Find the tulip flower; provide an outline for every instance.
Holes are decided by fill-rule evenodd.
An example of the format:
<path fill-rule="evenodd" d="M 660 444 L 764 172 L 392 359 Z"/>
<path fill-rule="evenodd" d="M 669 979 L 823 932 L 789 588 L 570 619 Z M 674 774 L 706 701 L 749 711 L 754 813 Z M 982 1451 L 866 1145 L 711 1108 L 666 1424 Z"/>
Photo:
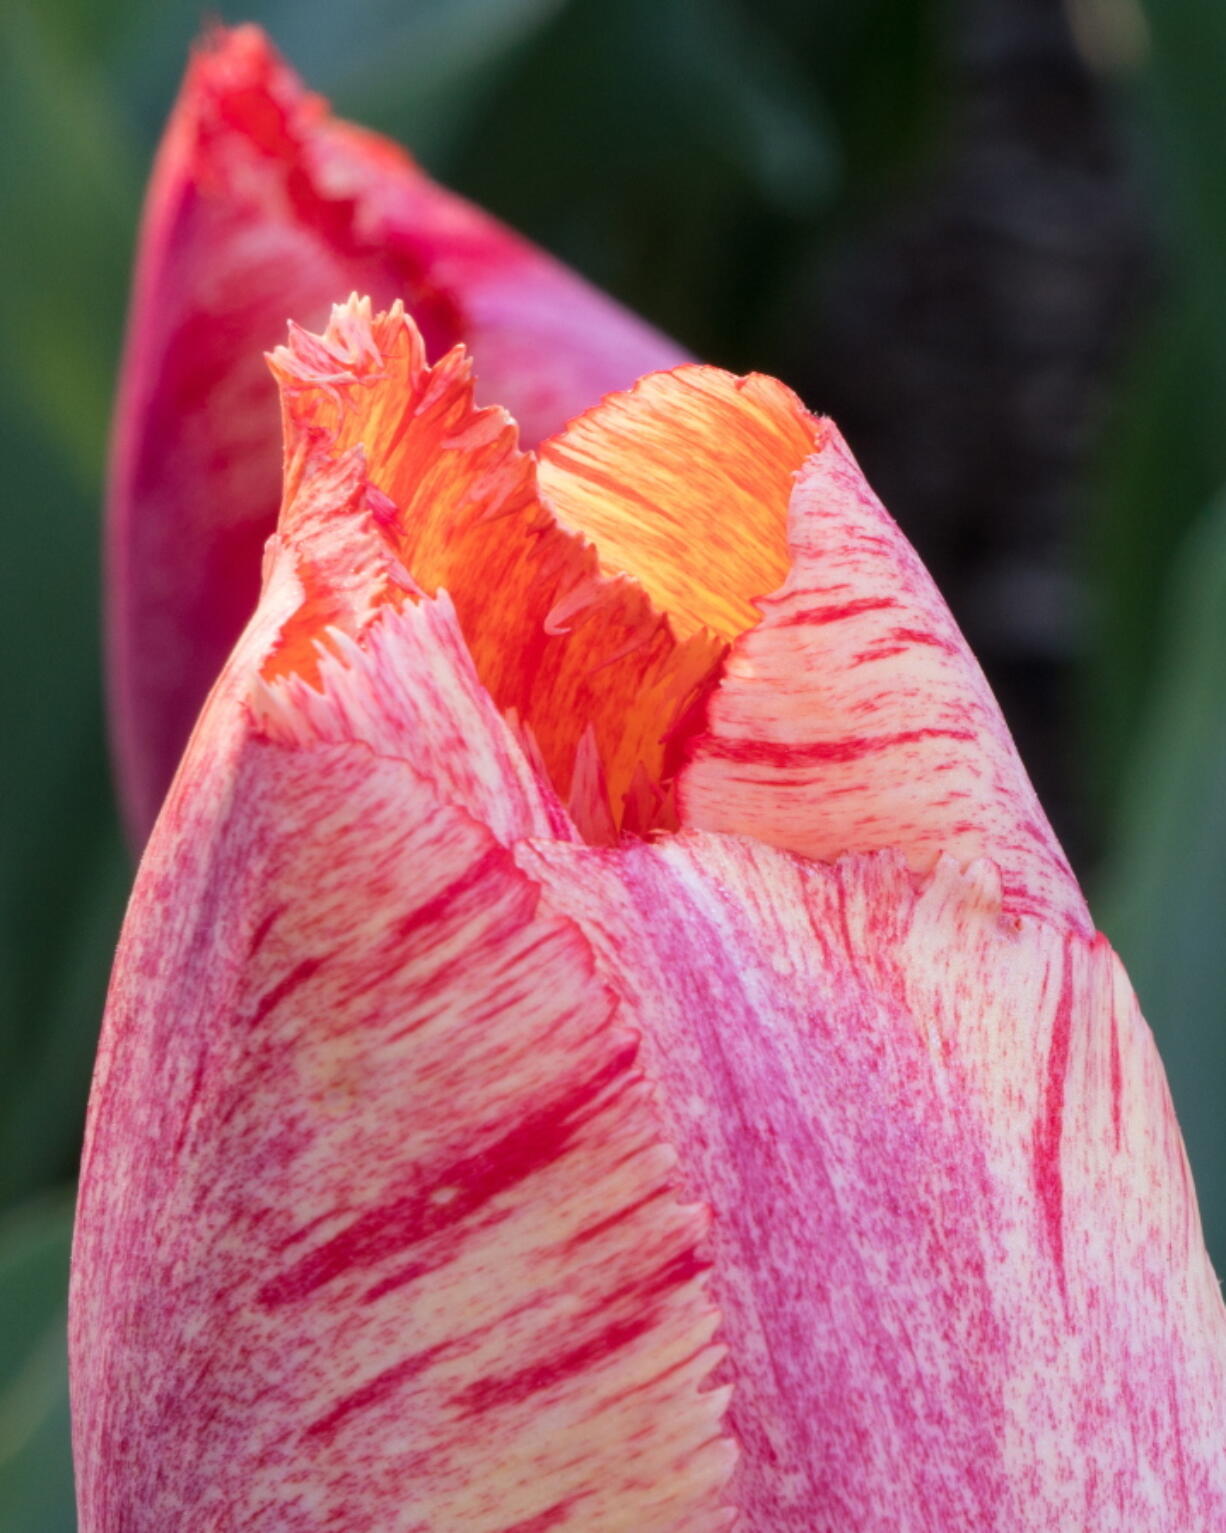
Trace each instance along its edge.
<path fill-rule="evenodd" d="M 431 365 L 412 321 L 354 300 L 273 354 L 285 412 L 285 495 L 257 609 L 210 696 L 146 851 L 119 948 L 90 1107 L 71 1289 L 72 1374 L 82 1533 L 196 1530 L 740 1533 L 1079 1529 L 1206 1533 L 1226 1527 L 1226 1324 L 1159 1060 L 1120 967 L 1091 921 L 979 669 L 921 564 L 867 485 L 839 433 L 774 380 L 691 365 L 643 378 L 526 454 L 505 411 L 477 407 L 462 348 Z"/>
<path fill-rule="evenodd" d="M 625 387 L 643 373 L 685 360 L 683 351 L 512 232 L 429 179 L 396 145 L 332 117 L 320 99 L 306 91 L 256 27 L 214 31 L 195 54 L 160 149 L 145 209 L 114 439 L 108 510 L 108 657 L 113 743 L 121 800 L 133 845 L 143 844 L 201 705 L 256 602 L 262 545 L 275 528 L 280 484 L 276 398 L 261 355 L 281 340 L 288 317 L 324 324 L 333 300 L 356 286 L 384 304 L 403 298 L 436 357 L 462 338 L 476 360 L 479 396 L 514 411 L 526 446 L 534 445 L 609 391 Z"/>

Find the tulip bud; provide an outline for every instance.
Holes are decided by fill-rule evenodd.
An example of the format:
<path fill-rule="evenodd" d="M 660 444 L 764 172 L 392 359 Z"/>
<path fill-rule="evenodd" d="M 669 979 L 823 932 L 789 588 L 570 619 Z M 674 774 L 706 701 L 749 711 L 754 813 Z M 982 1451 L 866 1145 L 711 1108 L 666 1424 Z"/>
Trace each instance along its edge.
<path fill-rule="evenodd" d="M 645 372 L 683 360 L 681 349 L 526 241 L 431 180 L 397 145 L 331 117 L 323 100 L 306 91 L 256 27 L 214 31 L 196 51 L 160 148 L 144 214 L 115 431 L 109 490 L 106 594 L 112 735 L 121 800 L 133 845 L 143 844 L 204 698 L 255 604 L 263 545 L 275 526 L 280 494 L 277 400 L 261 355 L 281 340 L 289 317 L 322 327 L 332 301 L 356 288 L 383 304 L 405 301 L 434 360 L 461 339 L 475 358 L 478 398 L 510 407 L 529 447 L 601 397 Z"/>

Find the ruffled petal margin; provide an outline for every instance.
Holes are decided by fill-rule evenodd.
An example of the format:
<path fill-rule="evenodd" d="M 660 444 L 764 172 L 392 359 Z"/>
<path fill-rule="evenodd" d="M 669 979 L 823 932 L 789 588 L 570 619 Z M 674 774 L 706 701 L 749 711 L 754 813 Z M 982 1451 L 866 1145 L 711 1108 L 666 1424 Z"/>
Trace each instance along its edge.
<path fill-rule="evenodd" d="M 705 629 L 680 635 L 637 580 L 601 569 L 596 548 L 577 529 L 562 524 L 538 491 L 535 459 L 518 448 L 514 424 L 502 409 L 475 407 L 469 358 L 459 347 L 430 367 L 417 329 L 400 308 L 373 317 L 368 300 L 339 305 L 322 337 L 291 326 L 290 341 L 270 358 L 284 397 L 287 493 L 283 524 L 308 523 L 294 532 L 299 547 L 310 538 L 320 598 L 302 610 L 299 642 L 290 635 L 284 666 L 309 673 L 311 636 L 338 622 L 337 594 L 357 582 L 373 602 L 403 598 L 406 588 L 450 591 L 481 681 L 501 709 L 516 715 L 561 793 L 580 811 L 583 831 L 593 840 L 610 839 L 633 814 L 636 787 L 649 802 L 638 813 L 644 830 L 658 810 L 672 729 L 710 685 L 727 645 Z M 380 582 L 358 568 L 352 532 L 314 514 L 304 477 L 331 473 L 353 453 L 360 453 L 375 545 L 398 561 L 399 575 L 389 566 Z M 599 786 L 586 791 L 582 777 L 589 764 L 598 768 Z"/>

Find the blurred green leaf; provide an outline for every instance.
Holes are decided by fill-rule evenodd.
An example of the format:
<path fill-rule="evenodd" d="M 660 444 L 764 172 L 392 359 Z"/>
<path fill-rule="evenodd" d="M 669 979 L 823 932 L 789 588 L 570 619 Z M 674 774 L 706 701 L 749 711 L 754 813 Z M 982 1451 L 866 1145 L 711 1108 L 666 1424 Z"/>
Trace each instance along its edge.
<path fill-rule="evenodd" d="M 838 174 L 838 151 L 833 127 L 802 66 L 753 12 L 722 0 L 696 5 L 689 0 L 657 0 L 652 10 L 652 38 L 661 68 L 676 93 L 681 115 L 691 126 L 697 142 L 728 161 L 763 198 L 784 214 L 806 215 L 820 209 L 832 193 Z"/>
<path fill-rule="evenodd" d="M 1095 907 L 1099 920 L 1123 957 L 1160 1046 L 1194 1172 L 1209 1245 L 1219 1272 L 1226 1271 L 1226 949 L 1221 936 L 1226 906 L 1226 628 L 1226 496 L 1184 542 L 1171 586 L 1171 639 L 1163 655 L 1148 724 L 1132 754 L 1120 813 L 1111 839 L 1115 850 Z"/>
<path fill-rule="evenodd" d="M 1200 246 L 1197 258 L 1220 271 L 1226 248 L 1226 192 L 1220 172 L 1220 158 L 1209 151 L 1221 145 L 1226 125 L 1226 95 L 1222 87 L 1222 69 L 1226 56 L 1226 10 L 1214 0 L 1145 0 L 1151 54 L 1150 87 L 1157 117 L 1156 125 L 1167 173 L 1165 183 L 1179 207 L 1179 215 Z M 1220 341 L 1226 343 L 1226 304 L 1219 303 Z"/>
<path fill-rule="evenodd" d="M 734 361 L 738 329 L 750 329 L 798 230 L 826 207 L 837 183 L 838 140 L 804 62 L 755 10 L 726 0 L 626 0 L 614 7 L 597 0 L 572 0 L 531 42 L 508 59 L 508 68 L 457 137 L 448 167 L 456 184 L 712 361 Z"/>
<path fill-rule="evenodd" d="M 1158 204 L 1165 244 L 1163 301 L 1139 338 L 1113 429 L 1105 444 L 1103 493 L 1088 568 L 1097 585 L 1098 649 L 1085 681 L 1094 706 L 1097 784 L 1112 814 L 1104 828 L 1108 857 L 1095 909 L 1127 965 L 1159 1044 L 1196 1181 L 1210 1251 L 1219 1272 L 1226 1269 L 1226 957 L 1219 933 L 1226 915 L 1226 653 L 1221 616 L 1226 600 L 1226 500 L 1207 514 L 1202 509 L 1226 478 L 1226 189 L 1219 168 L 1226 138 L 1226 10 L 1215 0 L 1154 0 L 1146 6 L 1150 61 L 1140 83 L 1137 151 Z"/>
<path fill-rule="evenodd" d="M 5 1533 L 70 1533 L 76 1526 L 70 1443 L 66 1343 L 67 1278 L 72 1224 L 72 1199 L 63 1194 L 41 1199 L 9 1214 L 0 1224 L 0 1516 Z"/>
<path fill-rule="evenodd" d="M 1165 292 L 1157 312 L 1140 336 L 1104 452 L 1104 487 L 1089 568 L 1101 617 L 1097 655 L 1086 693 L 1094 705 L 1098 785 L 1109 799 L 1155 680 L 1153 660 L 1166 574 L 1183 535 L 1226 477 L 1226 213 L 1226 182 L 1219 169 L 1226 140 L 1226 9 L 1216 0 L 1151 0 L 1144 6 L 1149 55 L 1134 101 L 1139 134 L 1133 142 L 1142 174 L 1156 203 L 1165 246 L 1162 257 Z"/>
<path fill-rule="evenodd" d="M 454 137 L 492 81 L 500 76 L 511 54 L 531 41 L 540 29 L 566 6 L 567 0 L 379 0 L 369 0 L 356 23 L 354 11 L 320 0 L 274 0 L 263 8 L 263 23 L 303 76 L 333 97 L 337 109 L 394 135 L 434 166 L 444 157 Z"/>
<path fill-rule="evenodd" d="M 50 870 L 50 877 L 30 884 L 24 909 L 8 915 L 7 928 L 16 935 L 19 952 L 3 968 L 4 991 L 25 998 L 20 1011 L 10 1009 L 9 1016 L 23 1015 L 27 1026 L 6 1031 L 0 1042 L 0 1208 L 75 1168 L 106 983 L 130 875 L 130 867 L 104 793 L 86 794 L 98 802 L 55 805 L 43 837 L 31 838 L 30 863 Z M 89 826 L 92 839 L 61 845 L 54 844 L 54 825 L 72 817 L 73 808 Z M 105 784 L 104 763 L 97 760 L 95 783 Z M 9 887 L 5 903 L 20 901 L 22 891 Z M 92 787 L 84 776 L 75 786 Z"/>
<path fill-rule="evenodd" d="M 1084 681 L 1088 717 L 1093 718 L 1091 775 L 1105 802 L 1113 800 L 1152 686 L 1170 564 L 1192 522 L 1226 473 L 1216 438 L 1225 398 L 1204 383 L 1212 373 L 1212 347 L 1202 305 L 1184 295 L 1154 316 L 1144 330 L 1123 384 L 1115 422 L 1104 444 L 1096 515 L 1087 531 L 1085 567 L 1095 594 L 1096 647 Z"/>
<path fill-rule="evenodd" d="M 852 7 L 838 0 L 757 0 L 749 9 L 762 27 L 769 27 L 780 51 L 785 51 L 805 77 L 810 96 L 820 94 L 822 116 L 833 128 L 843 177 L 838 188 L 844 211 L 851 208 L 881 210 L 884 188 L 896 173 L 910 166 L 929 141 L 928 132 L 937 107 L 945 105 L 941 62 L 942 36 L 950 26 L 949 7 L 940 0 L 862 0 Z"/>
<path fill-rule="evenodd" d="M 1084 676 L 1094 786 L 1105 811 L 1102 833 L 1107 852 L 1095 913 L 1124 958 L 1159 1044 L 1196 1181 L 1209 1248 L 1219 1272 L 1226 1271 L 1226 965 L 1219 933 L 1226 915 L 1226 654 L 1221 619 L 1226 590 L 1226 501 L 1207 514 L 1202 510 L 1226 479 L 1226 185 L 1219 171 L 1226 134 L 1226 10 L 1215 0 L 1146 0 L 1139 38 L 1148 56 L 1134 94 L 1134 151 L 1156 208 L 1162 240 L 1160 301 L 1140 332 L 1103 447 L 1099 507 L 1085 560 L 1098 616 L 1096 646 Z"/>
<path fill-rule="evenodd" d="M 0 794 L 0 929 L 0 1204 L 72 1172 L 87 1083 L 126 872 L 115 829 L 103 739 L 99 668 L 98 503 L 102 458 L 136 202 L 136 177 L 103 78 L 31 7 L 17 3 L 0 12 L 0 129 L 7 144 L 21 147 L 0 162 L 0 218 L 22 236 L 0 246 L 0 285 L 10 366 L 0 370 L 0 452 L 5 463 L 6 516 L 0 522 L 0 560 L 10 575 L 0 612 L 1 702 L 6 721 L 4 793 Z"/>
<path fill-rule="evenodd" d="M 0 241 L 0 289 L 6 293 L 6 338 L 11 354 L 22 358 L 18 374 L 4 370 L 3 384 L 20 388 L 20 406 L 34 417 L 72 464 L 81 484 L 95 486 L 104 443 L 139 189 L 138 158 L 123 131 L 103 74 L 52 42 L 42 14 L 18 0 L 0 9 L 0 134 L 9 149 L 0 165 L 0 220 L 22 236 Z"/>

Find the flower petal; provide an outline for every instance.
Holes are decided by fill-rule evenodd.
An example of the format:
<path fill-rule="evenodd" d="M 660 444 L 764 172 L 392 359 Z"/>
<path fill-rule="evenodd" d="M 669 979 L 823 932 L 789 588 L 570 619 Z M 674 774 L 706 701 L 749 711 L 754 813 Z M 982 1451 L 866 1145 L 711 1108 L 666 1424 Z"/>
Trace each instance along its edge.
<path fill-rule="evenodd" d="M 904 544 L 825 425 L 792 497 L 794 574 L 738 648 L 727 694 L 768 740 L 845 739 L 868 718 L 896 772 L 942 767 L 896 738 L 925 687 L 940 722 L 963 720 L 969 769 L 928 817 L 881 773 L 796 781 L 795 826 L 894 827 L 900 848 L 819 862 L 736 835 L 697 833 L 597 848 L 579 840 L 517 703 L 482 689 L 512 671 L 495 638 L 535 661 L 586 602 L 650 601 L 542 508 L 501 414 L 475 410 L 460 356 L 429 368 L 413 327 L 355 302 L 278 357 L 289 425 L 288 494 L 257 614 L 212 696 L 150 844 L 121 944 L 91 1108 L 73 1291 L 73 1363 L 85 1533 L 216 1523 L 303 1528 L 703 1530 L 1035 1529 L 1213 1533 L 1225 1523 L 1226 1324 L 1156 1053 L 1117 965 L 1020 808 L 1028 789 L 980 675 Z M 584 724 L 571 803 L 593 820 L 603 757 Z M 742 811 L 768 815 L 779 764 L 736 780 Z M 736 416 L 735 389 L 702 373 L 697 411 Z M 728 726 L 718 697 L 691 773 Z M 780 475 L 771 461 L 761 514 L 779 524 Z M 891 600 L 930 627 L 882 631 Z M 792 689 L 775 724 L 758 681 Z M 505 579 L 530 618 L 500 617 Z M 463 606 L 493 569 L 492 601 Z M 456 600 L 422 594 L 446 576 Z"/>
<path fill-rule="evenodd" d="M 1002 868 L 1009 911 L 1054 913 L 1089 932 L 1085 903 L 1027 778 L 986 681 L 925 569 L 870 489 L 833 424 L 811 417 L 791 392 L 775 380 L 692 366 L 642 379 L 631 391 L 608 398 L 542 445 L 539 481 L 547 502 L 565 523 L 597 541 L 603 567 L 634 574 L 680 635 L 711 631 L 733 645 L 705 715 L 675 747 L 685 761 L 675 789 L 682 825 L 746 834 L 812 858 L 901 846 L 917 871 L 926 871 L 943 851 L 964 862 L 990 854 Z"/>
<path fill-rule="evenodd" d="M 727 643 L 758 620 L 753 599 L 773 589 L 787 573 L 787 505 L 793 479 L 819 439 L 819 425 L 790 390 L 773 378 L 752 374 L 741 378 L 713 367 L 692 365 L 641 379 L 630 391 L 607 398 L 541 445 L 539 480 L 545 499 L 564 524 L 595 541 L 603 570 L 633 574 L 683 638 L 707 629 Z"/>
<path fill-rule="evenodd" d="M 701 1533 L 729 1525 L 722 1501 L 733 1449 L 719 1429 L 727 1392 L 708 1388 L 718 1317 L 707 1296 L 706 1212 L 677 1202 L 673 1164 L 636 1051 L 574 925 L 540 910 L 539 892 L 498 838 L 557 826 L 560 815 L 477 682 L 447 600 L 378 609 L 357 640 L 335 631 L 313 678 L 261 676 L 303 591 L 292 541 L 273 547 L 264 602 L 201 720 L 142 864 L 112 982 L 83 1164 L 72 1303 L 75 1434 L 84 1533 L 213 1526 L 309 1529 L 624 1530 Z M 348 500 L 340 524 L 361 527 Z"/>
<path fill-rule="evenodd" d="M 352 300 L 337 310 L 322 337 L 292 327 L 290 341 L 271 358 L 284 395 L 290 518 L 299 516 L 297 482 L 307 464 L 360 451 L 375 496 L 371 514 L 403 570 L 397 581 L 450 592 L 481 680 L 501 709 L 512 710 L 534 739 L 554 783 L 571 798 L 590 776 L 588 752 L 593 741 L 605 776 L 610 823 L 621 824 L 624 801 L 642 772 L 657 786 L 664 773 L 668 732 L 707 684 L 725 649 L 722 642 L 703 631 L 680 640 L 636 581 L 601 573 L 595 548 L 559 523 L 538 496 L 533 458 L 518 449 L 513 424 L 502 410 L 475 408 L 467 358 L 458 348 L 429 368 L 417 330 L 400 310 L 372 318 L 369 303 Z M 312 633 L 337 622 L 335 602 L 357 564 L 349 533 L 328 534 L 326 517 L 320 536 L 335 538 L 336 554 L 322 588 L 331 594 L 316 617 L 302 616 Z"/>
<path fill-rule="evenodd" d="M 712 1207 L 713 1292 L 722 1311 L 731 1425 L 742 1450 L 731 1492 L 743 1533 L 985 1529 L 1211 1533 L 1226 1524 L 1222 1421 L 1226 1412 L 1226 1315 L 1203 1246 L 1190 1180 L 1157 1055 L 1118 965 L 1103 940 L 1002 912 L 996 870 L 982 862 L 963 874 L 946 858 L 918 883 L 902 857 L 884 853 L 813 865 L 739 838 L 683 837 L 602 854 L 590 848 L 536 843 L 516 853 L 553 908 L 577 920 L 642 1040 L 688 1194 Z"/>
<path fill-rule="evenodd" d="M 435 356 L 462 336 L 477 350 L 482 396 L 512 408 L 528 443 L 642 372 L 683 360 L 681 350 L 506 228 L 431 181 L 403 152 L 379 137 L 334 120 L 282 62 L 257 27 L 213 31 L 195 54 L 161 147 L 147 199 L 114 439 L 108 525 L 109 668 L 114 744 L 125 811 L 134 841 L 144 840 L 204 697 L 255 604 L 262 544 L 273 529 L 279 497 L 275 399 L 259 354 L 279 341 L 289 314 L 322 324 L 330 303 L 355 288 L 408 303 Z"/>
<path fill-rule="evenodd" d="M 888 847 L 901 848 L 916 871 L 928 871 L 942 852 L 964 864 L 988 855 L 1001 867 L 1006 911 L 1050 915 L 1087 934 L 1092 928 L 1083 898 L 1025 773 L 986 680 L 927 571 L 866 482 L 835 426 L 824 421 L 820 443 L 796 482 L 789 508 L 792 571 L 777 593 L 760 602 L 761 622 L 736 641 L 708 708 L 707 731 L 693 740 L 677 789 L 681 821 L 690 827 L 738 832 L 816 859 Z"/>

